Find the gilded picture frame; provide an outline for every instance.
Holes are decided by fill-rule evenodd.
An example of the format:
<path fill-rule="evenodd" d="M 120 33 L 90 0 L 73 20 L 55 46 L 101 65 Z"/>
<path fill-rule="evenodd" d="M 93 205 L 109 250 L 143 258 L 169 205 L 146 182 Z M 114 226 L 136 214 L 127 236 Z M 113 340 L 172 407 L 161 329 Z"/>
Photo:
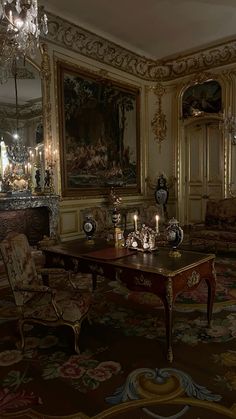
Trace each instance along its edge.
<path fill-rule="evenodd" d="M 135 86 L 124 84 L 71 65 L 58 61 L 57 66 L 58 92 L 59 126 L 61 157 L 61 168 L 62 196 L 83 196 L 108 195 L 112 187 L 118 188 L 121 194 L 134 194 L 140 192 L 140 89 Z"/>

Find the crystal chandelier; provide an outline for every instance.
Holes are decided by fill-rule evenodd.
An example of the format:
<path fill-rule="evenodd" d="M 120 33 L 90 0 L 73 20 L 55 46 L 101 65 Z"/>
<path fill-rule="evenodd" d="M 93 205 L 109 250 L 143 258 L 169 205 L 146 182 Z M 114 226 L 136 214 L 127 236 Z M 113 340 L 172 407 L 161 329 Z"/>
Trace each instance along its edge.
<path fill-rule="evenodd" d="M 31 57 L 34 56 L 36 48 L 38 47 L 39 41 L 39 36 L 41 32 L 46 35 L 48 31 L 47 26 L 47 17 L 42 8 L 38 8 L 37 0 L 0 0 L 0 36 L 1 42 L 0 49 L 2 73 L 6 73 L 10 71 L 13 59 L 27 55 Z M 7 74 L 5 74 L 5 78 L 7 78 Z M 4 78 L 3 74 L 1 78 Z"/>
<path fill-rule="evenodd" d="M 220 120 L 219 126 L 220 130 L 226 135 L 228 135 L 232 145 L 236 145 L 236 116 L 232 115 L 230 107 L 229 106 L 228 114 L 223 113 L 223 118 L 221 122 Z"/>

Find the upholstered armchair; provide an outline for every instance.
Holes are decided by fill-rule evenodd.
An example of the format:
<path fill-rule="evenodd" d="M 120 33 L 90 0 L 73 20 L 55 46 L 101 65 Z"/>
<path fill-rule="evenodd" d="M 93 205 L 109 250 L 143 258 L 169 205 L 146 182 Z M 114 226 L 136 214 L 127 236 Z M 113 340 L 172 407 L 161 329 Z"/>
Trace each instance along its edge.
<path fill-rule="evenodd" d="M 39 274 L 37 271 L 27 238 L 24 234 L 13 233 L 9 233 L 5 239 L 0 244 L 0 248 L 8 277 L 10 285 L 12 289 L 15 301 L 19 314 L 19 329 L 21 337 L 21 346 L 23 351 L 25 346 L 24 331 L 24 323 L 38 323 L 49 326 L 69 325 L 74 331 L 75 352 L 79 353 L 78 339 L 82 321 L 88 314 L 91 303 L 91 292 L 81 292 L 76 289 L 70 279 L 70 273 L 62 269 L 41 269 Z M 61 289 L 56 289 L 43 283 L 43 275 L 52 275 L 57 273 L 65 275 L 65 286 Z"/>

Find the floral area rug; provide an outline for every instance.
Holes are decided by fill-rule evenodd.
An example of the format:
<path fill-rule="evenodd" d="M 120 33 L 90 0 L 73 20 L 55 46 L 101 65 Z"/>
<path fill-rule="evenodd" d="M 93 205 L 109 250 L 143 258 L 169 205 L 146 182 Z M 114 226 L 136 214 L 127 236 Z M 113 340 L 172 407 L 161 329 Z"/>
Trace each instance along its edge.
<path fill-rule="evenodd" d="M 236 267 L 235 260 L 228 258 L 217 258 L 216 269 L 218 280 L 212 327 L 207 329 L 206 314 L 206 290 L 204 286 L 193 292 L 181 295 L 176 302 L 173 325 L 173 341 L 174 361 L 170 365 L 166 360 L 165 330 L 163 308 L 157 297 L 150 294 L 133 293 L 116 284 L 100 278 L 91 312 L 91 324 L 84 322 L 80 337 L 81 355 L 73 354 L 73 336 L 71 330 L 65 327 L 49 328 L 42 326 L 25 326 L 26 350 L 23 354 L 19 349 L 19 337 L 17 327 L 17 316 L 10 290 L 6 289 L 0 293 L 0 418 L 57 418 L 92 419 L 112 418 L 116 419 L 175 418 L 215 418 L 236 418 Z M 88 285 L 88 275 L 78 279 L 81 287 Z"/>

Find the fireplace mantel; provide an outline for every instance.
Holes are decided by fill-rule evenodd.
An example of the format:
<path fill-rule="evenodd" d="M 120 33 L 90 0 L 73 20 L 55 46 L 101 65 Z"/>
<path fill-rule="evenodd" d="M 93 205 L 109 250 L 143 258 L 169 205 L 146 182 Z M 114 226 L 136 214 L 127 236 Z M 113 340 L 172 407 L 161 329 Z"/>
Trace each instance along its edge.
<path fill-rule="evenodd" d="M 50 236 L 57 236 L 58 232 L 57 232 L 59 213 L 59 200 L 61 198 L 57 195 L 32 195 L 28 196 L 6 196 L 0 197 L 0 211 L 7 211 L 24 210 L 28 208 L 37 208 L 44 207 L 48 209 L 49 213 L 49 228 Z"/>

